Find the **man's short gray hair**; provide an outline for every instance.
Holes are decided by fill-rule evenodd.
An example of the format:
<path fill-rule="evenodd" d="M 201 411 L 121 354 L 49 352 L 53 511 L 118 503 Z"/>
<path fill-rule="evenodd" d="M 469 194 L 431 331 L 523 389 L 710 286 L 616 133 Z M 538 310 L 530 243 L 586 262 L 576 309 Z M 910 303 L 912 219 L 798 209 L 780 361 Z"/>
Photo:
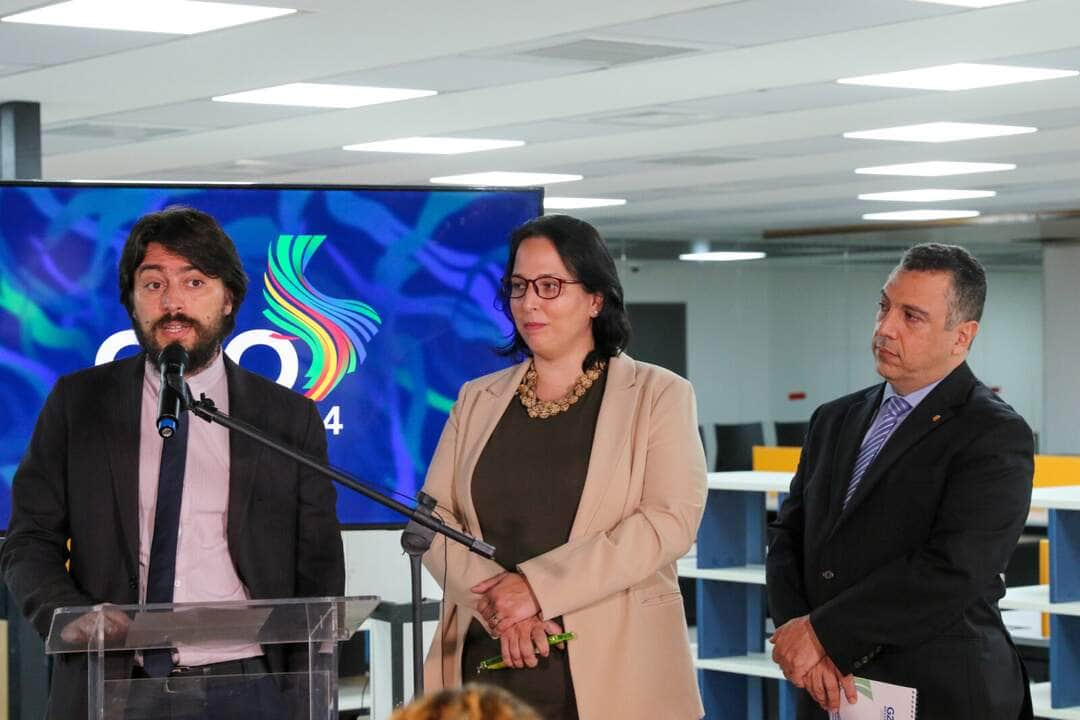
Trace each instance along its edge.
<path fill-rule="evenodd" d="M 906 251 L 897 267 L 892 271 L 945 272 L 950 273 L 952 289 L 949 304 L 947 327 L 951 328 L 962 322 L 981 320 L 987 289 L 986 273 L 983 267 L 964 247 L 933 243 L 926 243 L 911 247 Z"/>

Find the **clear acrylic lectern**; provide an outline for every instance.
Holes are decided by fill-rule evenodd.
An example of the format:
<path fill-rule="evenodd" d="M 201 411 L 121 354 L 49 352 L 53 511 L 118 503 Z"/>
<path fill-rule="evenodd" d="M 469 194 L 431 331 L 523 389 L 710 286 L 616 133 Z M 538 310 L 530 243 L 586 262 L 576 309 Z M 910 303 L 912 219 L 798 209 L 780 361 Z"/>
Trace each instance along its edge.
<path fill-rule="evenodd" d="M 55 613 L 45 647 L 48 654 L 82 653 L 88 658 L 88 720 L 161 720 L 164 708 L 177 715 L 215 717 L 286 718 L 290 720 L 337 720 L 337 643 L 349 638 L 380 602 L 376 597 L 316 598 L 208 603 L 190 603 L 59 608 Z M 181 665 L 187 657 L 205 661 L 264 651 L 273 661 L 253 672 L 237 669 L 235 673 L 204 675 L 195 670 L 181 671 L 162 678 L 133 678 L 132 669 L 146 650 L 171 648 Z"/>

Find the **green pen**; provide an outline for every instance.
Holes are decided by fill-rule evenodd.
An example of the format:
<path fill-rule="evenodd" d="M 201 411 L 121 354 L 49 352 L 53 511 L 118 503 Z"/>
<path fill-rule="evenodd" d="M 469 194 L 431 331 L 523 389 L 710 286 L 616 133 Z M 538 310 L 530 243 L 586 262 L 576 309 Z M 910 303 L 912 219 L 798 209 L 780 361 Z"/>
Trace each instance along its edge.
<path fill-rule="evenodd" d="M 483 661 L 478 665 L 477 670 L 478 675 L 482 670 L 499 670 L 509 667 L 500 655 Z M 574 632 L 566 632 L 547 636 L 547 641 L 549 646 L 554 646 L 560 643 L 575 639 L 576 636 Z"/>

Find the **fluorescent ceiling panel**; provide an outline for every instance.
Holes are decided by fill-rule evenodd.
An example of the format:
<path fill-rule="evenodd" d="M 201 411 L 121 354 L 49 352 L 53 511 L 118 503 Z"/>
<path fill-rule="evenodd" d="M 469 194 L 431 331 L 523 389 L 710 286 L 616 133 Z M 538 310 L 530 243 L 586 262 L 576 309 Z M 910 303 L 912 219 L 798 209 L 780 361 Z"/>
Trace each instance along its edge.
<path fill-rule="evenodd" d="M 606 198 L 563 197 L 544 197 L 544 209 L 576 209 L 619 206 L 626 205 L 626 199 Z"/>
<path fill-rule="evenodd" d="M 295 9 L 191 0 L 71 0 L 0 18 L 5 22 L 112 30 L 190 35 L 254 22 L 295 13 Z"/>
<path fill-rule="evenodd" d="M 924 209 L 918 210 L 873 213 L 863 214 L 864 220 L 908 221 L 926 221 L 971 218 L 979 216 L 980 212 L 967 210 L 939 210 Z"/>
<path fill-rule="evenodd" d="M 955 91 L 1076 76 L 1080 71 L 968 63 L 956 63 L 895 72 L 838 79 L 839 84 L 864 85 L 932 90 Z"/>
<path fill-rule="evenodd" d="M 933 4 L 938 4 L 971 8 L 983 8 L 1022 2 L 1026 2 L 1028 0 L 914 0 L 912 1 Z"/>
<path fill-rule="evenodd" d="M 983 138 L 1033 133 L 1038 131 L 1035 127 L 956 122 L 932 122 L 920 124 L 882 128 L 864 131 L 844 132 L 843 137 L 851 139 L 862 139 L 935 143 L 942 143 Z"/>
<path fill-rule="evenodd" d="M 710 262 L 723 262 L 740 261 L 762 259 L 766 257 L 766 253 L 762 252 L 715 251 L 706 251 L 702 252 L 697 252 L 683 253 L 679 255 L 679 259 L 685 261 Z"/>
<path fill-rule="evenodd" d="M 935 202 L 993 197 L 997 195 L 996 191 L 981 190 L 934 189 L 918 189 L 912 190 L 858 194 L 858 199 L 868 201 L 913 202 Z"/>
<path fill-rule="evenodd" d="M 213 101 L 222 102 L 346 109 L 436 95 L 436 90 L 426 90 L 313 83 L 291 83 L 282 85 L 212 97 Z"/>
<path fill-rule="evenodd" d="M 342 148 L 349 151 L 418 154 L 452 155 L 521 146 L 525 144 L 524 141 L 488 139 L 440 137 L 409 137 L 404 138 L 347 145 Z"/>
<path fill-rule="evenodd" d="M 430 182 L 439 184 L 509 187 L 539 186 L 564 182 L 578 181 L 583 179 L 583 175 L 571 174 L 539 173 L 496 171 L 455 175 L 430 178 Z"/>
<path fill-rule="evenodd" d="M 856 168 L 855 173 L 860 174 L 934 177 L 1014 170 L 1017 165 L 1008 163 L 961 162 L 944 161 L 928 161 L 923 162 Z"/>

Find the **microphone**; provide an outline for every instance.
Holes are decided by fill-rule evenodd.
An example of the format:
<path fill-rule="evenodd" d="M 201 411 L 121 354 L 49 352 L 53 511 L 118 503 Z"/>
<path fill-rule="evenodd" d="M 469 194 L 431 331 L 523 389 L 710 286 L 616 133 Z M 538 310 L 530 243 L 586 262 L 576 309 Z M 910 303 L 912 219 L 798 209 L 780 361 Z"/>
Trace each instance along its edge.
<path fill-rule="evenodd" d="M 160 373 L 159 402 L 157 428 L 160 436 L 167 439 L 173 436 L 177 428 L 184 402 L 184 384 L 183 375 L 189 361 L 188 353 L 178 342 L 165 347 L 158 356 L 158 365 Z"/>

